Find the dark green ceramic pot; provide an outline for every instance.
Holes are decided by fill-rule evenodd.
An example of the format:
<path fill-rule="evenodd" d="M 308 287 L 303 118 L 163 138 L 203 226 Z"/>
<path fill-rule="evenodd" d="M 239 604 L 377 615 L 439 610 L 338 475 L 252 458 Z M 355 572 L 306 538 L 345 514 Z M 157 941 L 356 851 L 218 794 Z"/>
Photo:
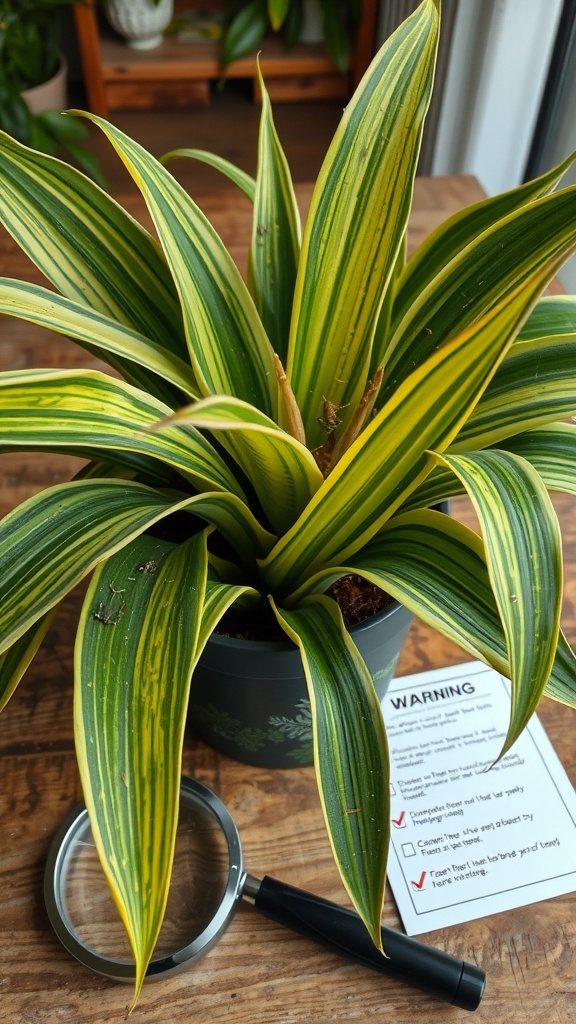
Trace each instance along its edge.
<path fill-rule="evenodd" d="M 268 642 L 237 640 L 214 634 L 208 642 L 194 674 L 190 701 L 189 720 L 198 734 L 217 750 L 233 758 L 255 766 L 284 768 L 312 763 L 312 736 L 309 698 L 298 649 L 290 642 Z M 412 617 L 406 608 L 394 601 L 387 609 L 349 630 L 371 673 L 380 697 L 384 695 L 399 657 Z"/>

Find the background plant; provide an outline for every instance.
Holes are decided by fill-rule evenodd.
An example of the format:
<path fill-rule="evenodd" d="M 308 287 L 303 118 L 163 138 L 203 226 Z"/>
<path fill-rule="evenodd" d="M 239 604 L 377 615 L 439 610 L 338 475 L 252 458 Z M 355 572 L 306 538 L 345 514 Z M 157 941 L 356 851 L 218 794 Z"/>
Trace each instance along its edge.
<path fill-rule="evenodd" d="M 304 20 L 304 0 L 232 0 L 228 5 L 226 24 L 222 43 L 224 67 L 257 49 L 268 31 L 279 32 L 288 48 L 294 46 L 299 40 Z M 328 54 L 340 72 L 344 75 L 349 65 L 349 38 L 360 22 L 362 14 L 362 0 L 319 0 L 323 38 Z"/>
<path fill-rule="evenodd" d="M 301 651 L 310 694 L 316 774 L 330 840 L 344 885 L 378 943 L 389 823 L 389 765 L 384 725 L 371 678 L 327 589 L 344 574 L 359 573 L 511 680 L 511 713 L 503 751 L 510 749 L 544 693 L 574 705 L 576 696 L 575 658 L 559 627 L 562 586 L 561 537 L 547 489 L 576 493 L 576 362 L 576 298 L 539 296 L 576 244 L 576 187 L 554 191 L 570 161 L 535 180 L 450 217 L 406 262 L 405 238 L 422 129 L 431 91 L 439 27 L 439 3 L 425 0 L 379 52 L 347 109 L 319 174 L 303 238 L 289 172 L 264 88 L 256 179 L 218 158 L 191 149 L 173 152 L 210 161 L 240 186 L 255 205 L 247 287 L 215 231 L 166 167 L 112 125 L 95 117 L 142 191 L 160 243 L 82 174 L 3 137 L 0 146 L 0 217 L 53 287 L 1 280 L 0 310 L 64 333 L 109 363 L 124 379 L 96 371 L 24 370 L 0 373 L 0 450 L 62 450 L 90 459 L 78 478 L 28 499 L 0 523 L 0 695 L 5 704 L 41 642 L 57 604 L 85 576 L 95 570 L 81 611 L 75 657 L 75 729 L 80 773 L 100 857 L 133 945 L 140 986 L 164 914 L 175 836 L 184 726 L 192 671 L 215 625 L 234 601 L 272 615 Z M 431 508 L 441 500 L 466 491 L 481 522 L 479 535 Z"/>
<path fill-rule="evenodd" d="M 49 110 L 33 115 L 22 95 L 22 91 L 41 85 L 51 79 L 58 71 L 60 60 L 60 15 L 64 8 L 72 5 L 75 0 L 0 0 L 0 127 L 21 142 L 53 155 L 62 149 L 75 159 L 77 163 L 102 184 L 102 180 L 95 158 L 82 142 L 87 136 L 86 128 L 77 120 L 66 116 L 59 111 Z"/>

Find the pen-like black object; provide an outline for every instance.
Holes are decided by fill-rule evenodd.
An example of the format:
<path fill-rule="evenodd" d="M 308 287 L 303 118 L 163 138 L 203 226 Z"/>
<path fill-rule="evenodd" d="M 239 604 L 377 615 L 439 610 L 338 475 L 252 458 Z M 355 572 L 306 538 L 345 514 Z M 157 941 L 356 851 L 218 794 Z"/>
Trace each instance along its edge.
<path fill-rule="evenodd" d="M 253 899 L 255 909 L 278 922 L 304 934 L 343 955 L 352 957 L 370 967 L 408 983 L 460 1008 L 472 1011 L 479 1006 L 485 987 L 485 973 L 478 967 L 413 939 L 393 929 L 382 927 L 382 938 L 386 956 L 382 955 L 374 945 L 361 919 L 352 911 L 266 876 L 260 881 L 248 875 L 243 884 L 243 895 Z"/>

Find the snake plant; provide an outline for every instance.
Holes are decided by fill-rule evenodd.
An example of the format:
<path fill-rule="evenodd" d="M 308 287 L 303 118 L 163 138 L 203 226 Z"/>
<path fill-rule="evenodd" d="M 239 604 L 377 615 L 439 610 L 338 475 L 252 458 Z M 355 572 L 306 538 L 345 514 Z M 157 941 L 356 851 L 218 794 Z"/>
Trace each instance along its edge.
<path fill-rule="evenodd" d="M 209 635 L 232 603 L 268 607 L 301 652 L 312 704 L 317 782 L 334 855 L 344 883 L 375 941 L 379 942 L 389 823 L 389 766 L 384 725 L 371 678 L 327 589 L 341 576 L 358 573 L 511 680 L 511 710 L 504 750 L 512 746 L 544 692 L 571 705 L 576 701 L 576 660 L 559 627 L 562 582 L 561 537 L 547 489 L 576 493 L 576 489 L 576 297 L 540 297 L 576 243 L 576 187 L 555 190 L 568 163 L 525 185 L 474 205 L 444 222 L 407 261 L 405 239 L 423 123 L 432 87 L 439 28 L 439 0 L 425 0 L 377 54 L 346 111 L 322 166 L 302 236 L 290 175 L 264 88 L 256 179 L 220 159 L 190 150 L 176 152 L 211 160 L 249 195 L 255 209 L 247 285 L 212 226 L 168 169 L 115 127 L 94 115 L 145 198 L 159 242 L 82 173 L 3 136 L 0 145 L 0 219 L 53 287 L 1 279 L 0 311 L 65 334 L 113 366 L 114 375 L 94 370 L 25 369 L 0 373 L 0 450 L 73 452 L 90 460 L 78 477 L 28 498 L 0 523 L 0 693 L 5 704 L 36 651 L 58 603 L 83 577 L 93 573 L 80 615 L 75 656 L 75 731 L 82 782 L 100 857 L 133 946 L 140 986 L 162 921 L 174 847 L 183 737 L 191 674 Z M 466 491 L 481 523 L 479 535 L 432 507 Z M 174 512 L 179 512 L 179 537 L 169 533 Z"/>

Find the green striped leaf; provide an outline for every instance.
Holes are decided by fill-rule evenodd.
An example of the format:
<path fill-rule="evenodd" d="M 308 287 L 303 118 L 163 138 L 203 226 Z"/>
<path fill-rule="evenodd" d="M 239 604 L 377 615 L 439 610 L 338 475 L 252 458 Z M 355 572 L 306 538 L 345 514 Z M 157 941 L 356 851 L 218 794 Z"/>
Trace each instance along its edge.
<path fill-rule="evenodd" d="M 6 650 L 83 578 L 102 559 L 162 517 L 173 505 L 165 495 L 130 481 L 85 480 L 72 482 L 47 489 L 24 502 L 0 522 L 0 651 Z"/>
<path fill-rule="evenodd" d="M 576 333 L 576 296 L 570 295 L 546 295 L 540 299 L 518 333 L 517 342 L 523 342 L 562 336 L 573 337 Z"/>
<path fill-rule="evenodd" d="M 381 949 L 380 924 L 384 891 L 390 820 L 389 799 L 390 786 L 388 749 L 380 706 L 369 671 L 347 632 L 336 604 L 327 597 L 317 597 L 309 600 L 296 610 L 274 609 L 280 623 L 300 649 L 311 701 L 316 775 L 329 837 L 342 879 L 358 912 L 364 921 L 375 944 Z"/>
<path fill-rule="evenodd" d="M 459 255 L 468 245 L 508 215 L 552 191 L 575 160 L 572 154 L 567 160 L 541 176 L 518 187 L 468 206 L 447 219 L 425 239 L 408 262 L 401 278 L 394 303 L 393 330 L 397 328 L 402 319 L 408 312 L 416 296 L 420 295 L 448 263 Z"/>
<path fill-rule="evenodd" d="M 496 443 L 494 447 L 520 456 L 530 463 L 542 478 L 548 490 L 563 491 L 576 494 L 576 427 L 569 423 L 554 423 L 542 428 L 527 431 L 507 437 Z M 464 486 L 447 467 L 436 467 L 426 480 L 413 491 L 402 507 L 406 510 L 430 506 L 465 492 Z M 451 453 L 466 449 L 457 441 L 447 450 Z"/>
<path fill-rule="evenodd" d="M 349 561 L 351 571 L 358 572 L 388 592 L 435 629 L 464 648 L 472 656 L 487 662 L 500 671 L 509 674 L 503 632 L 487 570 L 484 543 L 476 533 L 444 514 L 429 509 L 397 516 L 360 552 Z"/>
<path fill-rule="evenodd" d="M 73 479 L 112 477 L 119 479 L 133 479 L 138 478 L 140 482 L 153 486 L 169 488 L 173 482 L 172 470 L 170 466 L 157 460 L 117 449 L 112 454 L 104 449 L 77 447 L 73 445 L 66 446 L 64 454 L 87 460 L 88 464 L 75 474 Z M 24 450 L 28 452 L 45 452 L 51 449 L 45 444 L 28 444 L 0 445 L 0 453 L 20 452 Z"/>
<path fill-rule="evenodd" d="M 54 618 L 55 608 L 38 620 L 9 647 L 0 654 L 0 712 L 5 707 L 38 650 Z"/>
<path fill-rule="evenodd" d="M 0 522 L 0 653 L 9 647 L 95 567 L 97 563 L 119 550 L 149 527 L 171 513 L 188 510 L 216 526 L 237 551 L 239 559 L 251 564 L 256 556 L 265 554 L 274 539 L 259 526 L 239 499 L 224 493 L 205 494 L 191 497 L 160 492 L 133 481 L 86 479 L 49 488 L 27 500 Z"/>
<path fill-rule="evenodd" d="M 576 186 L 532 202 L 498 222 L 475 239 L 442 269 L 422 292 L 414 294 L 409 309 L 397 328 L 388 348 L 381 402 L 385 401 L 410 372 L 457 331 L 461 331 L 481 317 L 494 303 L 500 301 L 552 260 L 559 265 L 571 252 L 576 241 Z"/>
<path fill-rule="evenodd" d="M 396 299 L 398 287 L 405 267 L 407 255 L 407 236 L 405 232 L 403 241 L 398 253 L 380 311 L 378 316 L 373 343 L 369 377 L 373 378 L 378 368 L 384 365 L 387 348 L 391 338 L 390 326 Z"/>
<path fill-rule="evenodd" d="M 225 490 L 244 498 L 240 485 L 209 441 L 191 426 L 175 424 L 167 428 L 160 437 L 147 429 L 171 413 L 171 409 L 151 396 L 98 371 L 52 370 L 0 372 L 0 446 L 4 448 L 63 450 L 109 449 L 112 461 L 119 450 L 157 459 L 177 469 L 200 490 Z"/>
<path fill-rule="evenodd" d="M 258 162 L 251 242 L 248 269 L 248 284 L 261 319 L 274 350 L 285 364 L 300 246 L 300 218 L 288 164 L 274 125 L 271 106 L 261 73 L 258 68 L 262 102 L 259 137 Z"/>
<path fill-rule="evenodd" d="M 449 445 L 511 343 L 526 312 L 544 283 L 541 273 L 530 284 L 517 290 L 514 300 L 506 300 L 474 325 L 437 351 L 402 384 L 387 405 L 378 413 L 344 455 L 293 527 L 279 541 L 262 564 L 262 572 L 275 592 L 289 593 L 323 565 L 340 564 L 368 541 L 431 470 L 434 463 L 430 450 L 442 451 Z"/>
<path fill-rule="evenodd" d="M 462 427 L 451 449 L 457 453 L 493 445 L 514 434 L 539 427 L 576 414 L 576 332 L 573 336 L 553 337 L 518 343 L 513 346 L 466 423 Z"/>
<path fill-rule="evenodd" d="M 94 115 L 86 115 L 101 128 L 116 150 L 141 191 L 152 217 L 178 290 L 194 374 L 204 394 L 221 393 L 233 395 L 253 404 L 270 416 L 276 408 L 276 379 L 272 350 L 240 273 L 221 240 L 205 216 L 169 172 L 144 149 L 105 120 Z"/>
<path fill-rule="evenodd" d="M 254 487 L 259 500 L 275 532 L 283 533 L 292 525 L 322 484 L 323 477 L 310 452 L 301 444 L 252 406 L 235 399 L 214 397 L 199 402 L 179 410 L 165 422 L 169 428 L 171 424 L 189 423 L 198 428 L 210 430 L 230 450 Z M 166 427 L 161 423 L 154 431 L 161 436 Z"/>
<path fill-rule="evenodd" d="M 190 366 L 177 356 L 159 346 L 143 335 L 94 310 L 90 310 L 84 305 L 62 297 L 47 289 L 22 281 L 0 278 L 0 312 L 23 319 L 61 334 L 67 335 L 100 358 L 107 360 L 112 356 L 116 366 L 126 374 L 128 379 L 137 377 L 140 368 L 150 371 L 142 376 L 142 383 L 158 397 L 164 381 L 169 382 L 175 390 L 165 389 L 169 404 L 171 394 L 174 405 L 181 404 L 181 392 L 189 399 L 198 397 L 199 392 Z"/>
<path fill-rule="evenodd" d="M 529 462 L 539 474 L 548 489 L 565 492 L 576 495 L 576 424 L 558 423 L 546 428 L 527 432 L 508 439 L 499 446 L 504 450 L 519 456 Z"/>
<path fill-rule="evenodd" d="M 175 158 L 187 158 L 197 160 L 215 168 L 229 178 L 246 196 L 250 201 L 254 202 L 256 187 L 256 182 L 254 178 L 227 160 L 215 154 L 204 150 L 193 148 L 180 148 L 164 154 L 161 158 L 161 163 L 165 164 Z"/>
<path fill-rule="evenodd" d="M 313 593 L 323 591 L 343 575 L 356 573 L 366 578 L 403 604 L 423 621 L 460 646 L 473 657 L 481 659 L 508 676 L 509 670 L 505 640 L 489 578 L 482 539 L 473 531 L 442 513 L 429 510 L 419 510 L 393 517 L 359 552 L 347 559 L 346 564 L 322 570 L 290 598 L 290 605 Z"/>
<path fill-rule="evenodd" d="M 406 21 L 381 49 L 346 109 L 316 183 L 304 235 L 297 280 L 287 370 L 304 422 L 309 446 L 313 448 L 323 440 L 318 421 L 325 398 L 337 406 L 351 405 L 343 415 L 346 420 L 364 393 L 370 361 L 372 338 L 378 313 L 404 237 L 424 118 L 432 85 L 438 30 L 438 4 L 433 0 L 424 0 L 413 16 Z"/>
<path fill-rule="evenodd" d="M 195 661 L 207 572 L 206 530 L 179 547 L 147 536 L 137 538 L 106 561 L 97 569 L 85 599 L 77 636 L 75 664 L 75 736 L 82 787 L 100 860 L 128 933 L 136 963 L 135 998 L 138 994 L 164 918 L 174 854 L 179 804 L 183 736 L 191 675 Z"/>
<path fill-rule="evenodd" d="M 140 225 L 88 178 L 65 163 L 22 146 L 4 133 L 0 133 L 0 175 L 2 179 L 0 198 L 0 220 L 19 245 L 57 290 L 70 299 L 82 303 L 112 318 L 159 343 L 164 348 L 185 359 L 186 348 L 178 299 L 168 268 L 157 243 Z"/>
<path fill-rule="evenodd" d="M 511 671 L 503 629 L 489 577 L 483 542 L 477 534 L 443 514 L 426 510 L 395 516 L 360 552 L 348 560 L 347 565 L 324 570 L 311 579 L 291 600 L 296 602 L 308 594 L 325 590 L 337 579 L 348 573 L 357 573 L 383 589 L 430 626 L 457 644 L 470 655 L 483 661 L 510 679 Z M 552 671 L 544 694 L 576 707 L 576 659 L 561 632 Z"/>
<path fill-rule="evenodd" d="M 482 529 L 491 584 L 505 632 L 511 670 L 512 688 L 511 720 L 503 751 L 508 750 L 527 723 L 541 696 L 552 668 L 558 635 L 562 595 L 562 562 L 560 533 L 555 513 L 544 484 L 534 469 L 521 458 L 504 452 L 488 451 L 466 455 L 438 457 L 460 477 L 472 501 Z"/>
<path fill-rule="evenodd" d="M 206 585 L 206 590 L 197 644 L 197 658 L 202 652 L 206 643 L 227 610 L 235 603 L 243 598 L 260 601 L 260 596 L 256 590 L 243 584 L 231 584 L 208 578 Z"/>
<path fill-rule="evenodd" d="M 437 505 L 441 502 L 466 493 L 464 486 L 458 478 L 446 467 L 436 466 L 429 475 L 406 499 L 402 504 L 399 511 L 402 513 L 430 507 Z"/>
<path fill-rule="evenodd" d="M 576 655 L 561 630 L 560 632 L 556 657 L 553 672 L 545 687 L 545 695 L 572 708 L 576 708 Z"/>

